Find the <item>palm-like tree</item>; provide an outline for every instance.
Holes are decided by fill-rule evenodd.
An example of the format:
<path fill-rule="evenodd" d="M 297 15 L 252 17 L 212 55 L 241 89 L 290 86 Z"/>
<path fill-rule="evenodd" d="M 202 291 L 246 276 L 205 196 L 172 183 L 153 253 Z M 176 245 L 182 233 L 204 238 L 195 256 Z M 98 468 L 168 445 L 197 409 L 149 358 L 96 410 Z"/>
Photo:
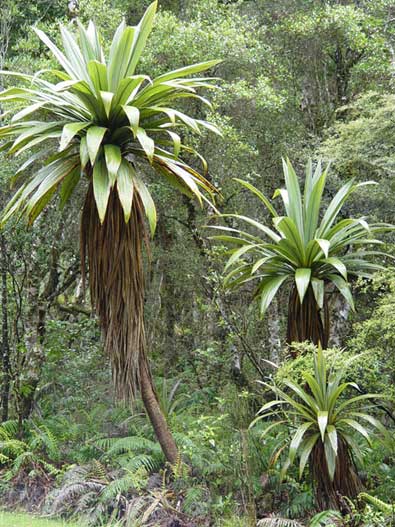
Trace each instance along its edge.
<path fill-rule="evenodd" d="M 354 465 L 354 457 L 363 463 L 361 451 L 353 436 L 356 431 L 366 442 L 371 443 L 371 431 L 361 423 L 366 423 L 384 435 L 387 435 L 385 428 L 376 418 L 361 410 L 360 404 L 367 400 L 377 398 L 379 394 L 359 394 L 349 398 L 344 397 L 347 390 L 352 387 L 358 390 L 358 386 L 352 382 L 341 382 L 344 375 L 344 364 L 340 371 L 331 371 L 327 366 L 322 349 L 318 349 L 314 356 L 314 374 L 304 373 L 305 387 L 286 379 L 284 383 L 287 391 L 281 389 L 277 386 L 261 383 L 274 392 L 276 399 L 265 404 L 258 413 L 258 417 L 253 421 L 252 426 L 258 421 L 269 418 L 274 421 L 263 431 L 263 437 L 277 426 L 287 426 L 292 432 L 289 442 L 288 455 L 282 470 L 283 475 L 299 457 L 299 475 L 301 478 L 308 463 L 315 486 L 317 502 L 320 508 L 341 508 L 341 496 L 356 497 L 363 488 Z M 360 355 L 352 358 L 346 365 L 360 357 Z M 281 444 L 278 455 L 285 449 Z"/>
<path fill-rule="evenodd" d="M 61 27 L 62 51 L 41 31 L 36 29 L 36 33 L 53 54 L 62 69 L 49 71 L 50 80 L 44 80 L 40 74 L 30 75 L 6 71 L 1 73 L 19 78 L 25 86 L 6 89 L 0 95 L 0 101 L 20 104 L 21 108 L 0 131 L 0 137 L 8 140 L 4 146 L 11 155 L 33 152 L 16 174 L 25 180 L 3 213 L 2 222 L 17 214 L 26 216 L 31 225 L 58 190 L 62 207 L 70 200 L 77 186 L 83 184 L 87 190 L 81 218 L 81 260 L 84 275 L 86 257 L 88 261 L 91 299 L 99 316 L 105 339 L 105 348 L 110 355 L 117 393 L 125 399 L 133 398 L 139 386 L 148 413 L 167 459 L 174 464 L 177 458 L 177 449 L 162 414 L 153 388 L 146 355 L 143 315 L 144 295 L 143 246 L 147 241 L 145 222 L 146 215 L 153 236 L 157 220 L 155 205 L 143 177 L 142 166 L 147 166 L 178 190 L 202 203 L 213 196 L 215 189 L 205 176 L 206 164 L 199 154 L 184 144 L 177 131 L 183 128 L 200 134 L 203 129 L 218 131 L 207 121 L 195 119 L 174 108 L 173 104 L 188 98 L 196 98 L 209 105 L 207 100 L 196 92 L 198 88 L 213 88 L 213 78 L 192 76 L 213 67 L 218 61 L 203 62 L 166 73 L 154 79 L 135 71 L 153 25 L 157 2 L 152 2 L 137 27 L 127 27 L 123 21 L 116 31 L 106 59 L 95 24 L 91 22 L 87 28 L 78 23 L 78 35 L 74 35 L 65 27 Z M 204 176 L 178 157 L 184 151 L 198 156 L 203 162 Z"/>
<path fill-rule="evenodd" d="M 226 234 L 213 237 L 232 245 L 230 257 L 224 270 L 230 270 L 223 281 L 227 287 L 234 288 L 253 280 L 258 282 L 255 296 L 260 300 L 260 310 L 263 315 L 282 285 L 290 285 L 287 338 L 288 343 L 309 340 L 326 348 L 329 337 L 329 318 L 327 294 L 329 287 L 336 288 L 349 304 L 354 308 L 349 278 L 353 276 L 370 277 L 373 272 L 383 268 L 380 264 L 370 262 L 371 257 L 382 258 L 388 255 L 376 250 L 365 248 L 383 243 L 373 237 L 378 233 L 393 229 L 391 225 L 378 223 L 369 225 L 365 218 L 355 218 L 339 219 L 340 212 L 349 195 L 361 186 L 373 182 L 357 183 L 350 181 L 342 186 L 320 216 L 322 200 L 328 170 L 323 170 L 319 162 L 314 172 L 310 161 L 307 166 L 304 191 L 302 195 L 297 176 L 289 160 L 283 163 L 286 189 L 277 189 L 273 197 L 281 196 L 285 214 L 279 214 L 266 196 L 251 184 L 241 180 L 236 180 L 257 197 L 272 217 L 273 227 L 269 227 L 253 218 L 234 214 L 225 215 L 254 229 L 253 233 L 230 227 L 215 226 Z"/>

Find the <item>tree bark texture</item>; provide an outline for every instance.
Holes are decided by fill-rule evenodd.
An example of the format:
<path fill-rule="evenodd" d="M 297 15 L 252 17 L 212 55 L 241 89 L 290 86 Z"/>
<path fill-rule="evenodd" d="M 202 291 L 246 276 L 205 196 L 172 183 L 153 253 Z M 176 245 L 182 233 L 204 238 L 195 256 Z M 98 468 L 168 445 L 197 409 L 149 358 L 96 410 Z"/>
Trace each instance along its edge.
<path fill-rule="evenodd" d="M 176 465 L 180 460 L 178 449 L 172 434 L 169 428 L 160 406 L 157 396 L 154 389 L 151 375 L 149 370 L 149 366 L 146 359 L 141 361 L 140 368 L 140 390 L 142 399 L 149 418 L 153 427 L 156 436 L 161 446 L 163 452 L 168 462 L 172 465 Z"/>
<path fill-rule="evenodd" d="M 330 480 L 326 462 L 324 446 L 321 442 L 314 447 L 311 460 L 311 470 L 313 479 L 315 483 L 315 492 L 317 504 L 321 510 L 332 509 L 339 510 L 343 510 L 345 506 L 345 502 L 343 496 L 353 499 L 363 490 L 363 486 L 356 472 L 348 447 L 341 438 L 338 443 L 338 453 L 336 461 L 336 467 L 333 481 Z"/>
<path fill-rule="evenodd" d="M 8 301 L 7 278 L 8 269 L 7 268 L 7 251 L 6 242 L 4 236 L 0 234 L 1 258 L 1 291 L 2 313 L 2 341 L 1 345 L 2 361 L 2 374 L 1 397 L 1 417 L 3 422 L 8 420 L 9 400 L 11 377 L 10 352 L 8 322 Z"/>

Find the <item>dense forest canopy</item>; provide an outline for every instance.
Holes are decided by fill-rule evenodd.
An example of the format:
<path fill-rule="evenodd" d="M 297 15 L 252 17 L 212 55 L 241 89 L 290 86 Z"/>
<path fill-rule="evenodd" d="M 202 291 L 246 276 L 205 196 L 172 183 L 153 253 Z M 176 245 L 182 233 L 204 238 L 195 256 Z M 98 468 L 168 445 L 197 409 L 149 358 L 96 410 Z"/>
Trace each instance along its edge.
<path fill-rule="evenodd" d="M 34 0 L 0 0 L 0 159 L 1 163 L 0 300 L 0 501 L 4 509 L 46 515 L 87 526 L 252 526 L 307 525 L 391 526 L 395 497 L 395 363 L 395 285 L 393 277 L 395 134 L 395 3 L 389 0 L 159 0 Z"/>

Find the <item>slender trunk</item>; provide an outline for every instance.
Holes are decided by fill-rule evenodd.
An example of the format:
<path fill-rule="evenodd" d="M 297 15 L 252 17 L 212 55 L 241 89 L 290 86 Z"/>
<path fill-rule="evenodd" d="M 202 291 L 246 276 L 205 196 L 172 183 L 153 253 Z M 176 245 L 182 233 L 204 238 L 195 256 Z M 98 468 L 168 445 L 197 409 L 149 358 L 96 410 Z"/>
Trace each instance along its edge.
<path fill-rule="evenodd" d="M 293 287 L 290 294 L 288 313 L 287 343 L 309 341 L 325 349 L 328 345 L 329 335 L 329 312 L 326 298 L 324 298 L 324 306 L 322 310 L 317 305 L 311 285 L 309 286 L 302 304 L 299 297 L 296 287 Z"/>
<path fill-rule="evenodd" d="M 145 356 L 140 365 L 140 389 L 143 402 L 152 425 L 157 438 L 161 446 L 163 452 L 168 462 L 173 466 L 178 464 L 180 460 L 179 453 L 175 441 L 160 407 L 157 396 L 155 392 L 147 360 Z"/>
<path fill-rule="evenodd" d="M 10 384 L 11 380 L 10 361 L 9 335 L 8 330 L 8 309 L 7 274 L 7 258 L 5 238 L 2 234 L 0 238 L 2 262 L 1 267 L 2 293 L 2 372 L 2 380 L 1 401 L 2 413 L 1 415 L 2 421 L 8 420 L 9 400 Z"/>
<path fill-rule="evenodd" d="M 25 420 L 29 419 L 33 411 L 37 388 L 41 379 L 42 371 L 45 361 L 44 339 L 45 337 L 45 327 L 47 311 L 47 306 L 41 305 L 35 310 L 30 315 L 35 323 L 27 330 L 25 338 L 26 352 L 25 360 L 23 364 L 23 368 L 26 372 L 22 381 L 19 379 L 17 386 L 17 402 L 18 416 L 21 426 Z"/>
<path fill-rule="evenodd" d="M 278 302 L 276 298 L 274 298 L 271 304 L 269 309 L 267 318 L 267 322 L 269 333 L 269 343 L 270 347 L 269 351 L 270 353 L 269 357 L 270 361 L 277 365 L 280 363 L 281 348 L 280 327 L 280 316 L 278 306 Z"/>
<path fill-rule="evenodd" d="M 330 306 L 331 312 L 331 324 L 329 340 L 330 345 L 333 346 L 341 347 L 345 338 L 347 331 L 347 321 L 349 317 L 350 311 L 350 306 L 340 294 L 336 294 L 333 301 Z"/>

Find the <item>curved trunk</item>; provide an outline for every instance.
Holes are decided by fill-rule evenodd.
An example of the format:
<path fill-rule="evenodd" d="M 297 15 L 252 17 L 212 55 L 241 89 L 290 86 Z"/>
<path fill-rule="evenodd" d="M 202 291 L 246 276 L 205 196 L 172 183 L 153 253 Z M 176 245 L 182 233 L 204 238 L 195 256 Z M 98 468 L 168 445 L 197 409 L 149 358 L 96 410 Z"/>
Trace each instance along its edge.
<path fill-rule="evenodd" d="M 161 446 L 163 452 L 168 462 L 173 466 L 179 463 L 180 459 L 177 446 L 159 404 L 153 385 L 151 376 L 149 370 L 148 362 L 146 359 L 141 362 L 140 369 L 140 390 L 142 399 L 146 410 L 157 438 Z"/>
<path fill-rule="evenodd" d="M 143 244 L 148 242 L 145 227 L 143 206 L 137 193 L 133 196 L 132 209 L 129 221 L 125 222 L 124 213 L 115 189 L 111 191 L 108 202 L 107 212 L 103 224 L 100 224 L 91 182 L 88 190 L 81 218 L 81 250 L 82 276 L 85 277 L 85 260 L 87 256 L 89 267 L 89 285 L 92 303 L 99 317 L 104 336 L 105 349 L 111 360 L 113 376 L 117 395 L 125 401 L 133 400 L 139 388 L 147 412 L 167 460 L 174 465 L 178 460 L 178 452 L 175 442 L 161 410 L 154 390 L 146 354 L 146 343 L 144 323 L 144 287 Z"/>
<path fill-rule="evenodd" d="M 338 453 L 336 461 L 336 467 L 333 481 L 330 480 L 325 455 L 324 447 L 321 442 L 317 444 L 313 450 L 310 464 L 312 477 L 314 481 L 316 501 L 321 510 L 332 509 L 346 511 L 347 505 L 343 498 L 343 496 L 353 499 L 363 490 L 363 486 L 359 478 L 347 445 L 340 437 L 338 443 Z"/>
<path fill-rule="evenodd" d="M 287 343 L 309 341 L 316 345 L 320 344 L 323 349 L 327 348 L 329 337 L 329 313 L 327 299 L 324 296 L 324 308 L 320 309 L 315 299 L 312 287 L 310 284 L 304 298 L 303 303 L 300 303 L 299 295 L 295 286 L 291 290 L 288 309 Z"/>

